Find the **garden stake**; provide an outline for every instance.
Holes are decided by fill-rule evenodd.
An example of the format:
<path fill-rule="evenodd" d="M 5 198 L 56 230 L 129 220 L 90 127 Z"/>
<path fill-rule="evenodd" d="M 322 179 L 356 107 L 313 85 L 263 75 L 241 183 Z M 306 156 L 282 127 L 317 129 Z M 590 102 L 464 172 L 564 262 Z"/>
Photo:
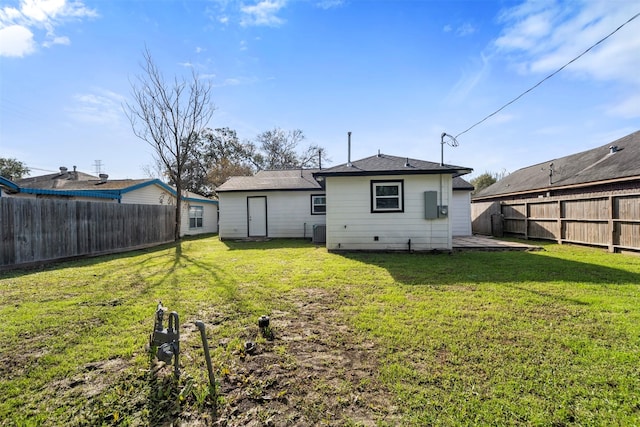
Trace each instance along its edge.
<path fill-rule="evenodd" d="M 208 372 L 210 385 L 212 392 L 215 392 L 215 384 L 214 377 L 208 344 L 205 332 L 205 326 L 202 321 L 198 320 L 199 321 L 194 322 L 200 331 L 201 337 L 203 344 L 204 353 Z"/>

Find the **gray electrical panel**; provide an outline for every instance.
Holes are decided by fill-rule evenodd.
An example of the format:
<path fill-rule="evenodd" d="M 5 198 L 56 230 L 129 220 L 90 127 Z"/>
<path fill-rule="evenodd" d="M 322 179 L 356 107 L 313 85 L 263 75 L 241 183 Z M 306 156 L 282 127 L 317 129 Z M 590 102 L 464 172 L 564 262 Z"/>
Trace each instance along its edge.
<path fill-rule="evenodd" d="M 436 219 L 439 217 L 438 212 L 439 211 L 438 206 L 437 195 L 437 191 L 425 191 L 424 194 L 425 216 L 425 219 Z"/>

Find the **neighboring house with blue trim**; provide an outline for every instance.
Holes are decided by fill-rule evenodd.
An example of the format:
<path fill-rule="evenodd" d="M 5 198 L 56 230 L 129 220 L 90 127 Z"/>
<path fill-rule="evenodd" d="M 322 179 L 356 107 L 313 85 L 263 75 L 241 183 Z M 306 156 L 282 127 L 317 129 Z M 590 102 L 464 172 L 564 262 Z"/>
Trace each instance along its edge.
<path fill-rule="evenodd" d="M 70 171 L 65 168 L 61 168 L 59 173 L 44 175 L 13 181 L 0 177 L 0 197 L 61 198 L 70 200 L 134 204 L 175 205 L 177 192 L 174 188 L 157 179 L 136 179 L 110 180 L 105 173 L 97 177 L 74 170 Z M 181 230 L 181 235 L 190 235 L 208 233 L 218 233 L 218 201 L 190 192 L 182 196 L 183 208 Z"/>

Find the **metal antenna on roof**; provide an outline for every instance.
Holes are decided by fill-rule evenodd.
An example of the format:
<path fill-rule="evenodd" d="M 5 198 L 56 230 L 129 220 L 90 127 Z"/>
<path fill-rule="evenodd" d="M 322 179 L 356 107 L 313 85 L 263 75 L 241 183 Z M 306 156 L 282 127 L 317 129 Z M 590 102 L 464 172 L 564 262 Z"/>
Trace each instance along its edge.
<path fill-rule="evenodd" d="M 452 147 L 456 147 L 460 145 L 459 144 L 456 138 L 457 137 L 455 137 L 444 132 L 441 135 L 441 161 L 440 165 L 442 166 L 444 165 L 443 156 L 443 147 L 445 143 Z M 445 138 L 449 138 L 446 140 L 445 142 Z"/>
<path fill-rule="evenodd" d="M 351 159 L 351 131 L 349 131 L 348 134 L 348 159 L 347 166 L 350 167 L 352 166 Z"/>

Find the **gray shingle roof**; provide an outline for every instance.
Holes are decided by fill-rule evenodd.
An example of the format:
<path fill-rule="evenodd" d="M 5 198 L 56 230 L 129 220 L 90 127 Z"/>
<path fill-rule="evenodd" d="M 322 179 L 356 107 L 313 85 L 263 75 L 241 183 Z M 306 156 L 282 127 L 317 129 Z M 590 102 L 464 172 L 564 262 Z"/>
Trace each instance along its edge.
<path fill-rule="evenodd" d="M 313 175 L 318 176 L 332 176 L 395 175 L 420 174 L 429 174 L 450 173 L 458 175 L 469 173 L 473 170 L 471 168 L 437 163 L 409 158 L 381 154 L 376 155 L 352 162 L 350 167 L 347 163 L 330 168 L 321 170 Z"/>
<path fill-rule="evenodd" d="M 217 192 L 246 191 L 263 191 L 286 190 L 322 190 L 320 183 L 314 179 L 313 175 L 318 169 L 294 169 L 290 170 L 266 170 L 260 171 L 253 176 L 235 176 L 230 178 L 216 189 Z"/>
<path fill-rule="evenodd" d="M 452 184 L 453 190 L 464 190 L 473 191 L 474 187 L 474 186 L 465 180 L 458 176 L 457 176 L 453 178 Z"/>
<path fill-rule="evenodd" d="M 148 182 L 154 181 L 154 179 L 133 179 L 111 180 L 108 179 L 104 181 L 95 176 L 80 172 L 75 172 L 76 177 L 73 177 L 73 171 L 66 174 L 50 174 L 27 178 L 16 181 L 16 184 L 23 188 L 54 190 L 120 190 L 139 185 Z"/>
<path fill-rule="evenodd" d="M 473 200 L 489 197 L 564 187 L 579 186 L 606 181 L 640 178 L 640 130 L 629 135 L 597 148 L 544 162 L 517 170 L 475 195 Z M 549 170 L 553 169 L 550 183 Z M 613 152 L 610 147 L 617 147 L 617 151 Z"/>

